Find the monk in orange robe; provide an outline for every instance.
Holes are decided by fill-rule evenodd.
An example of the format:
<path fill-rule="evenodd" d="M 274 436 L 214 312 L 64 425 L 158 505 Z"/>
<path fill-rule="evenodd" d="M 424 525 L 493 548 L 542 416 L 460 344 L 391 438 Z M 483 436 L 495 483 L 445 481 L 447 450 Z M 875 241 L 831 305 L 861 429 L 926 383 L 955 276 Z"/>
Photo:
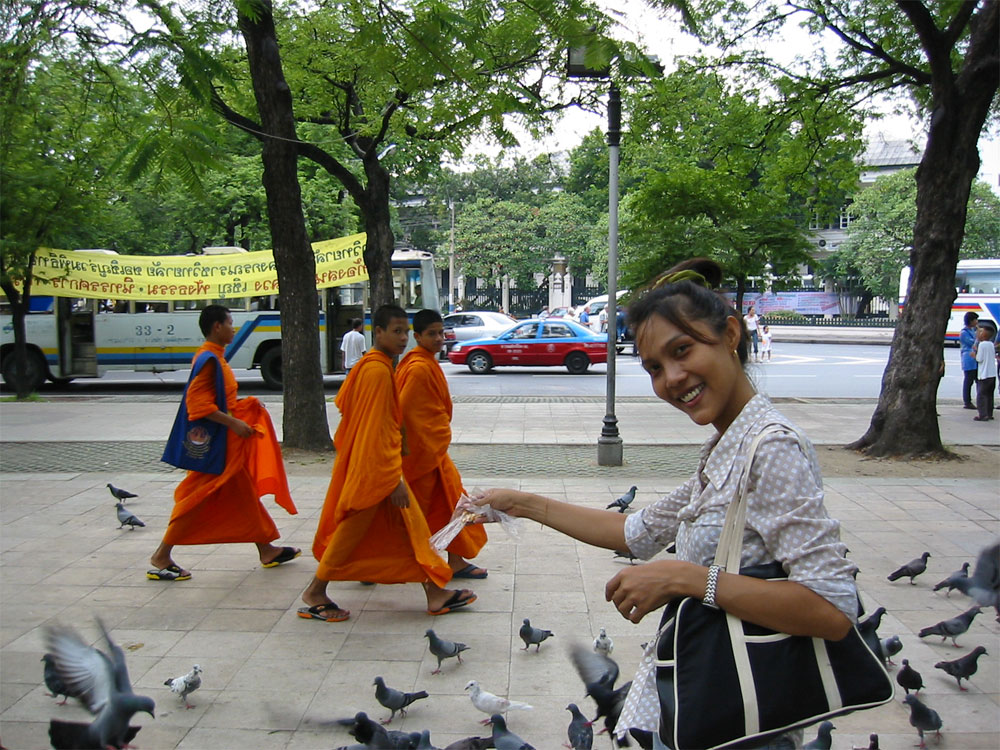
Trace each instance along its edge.
<path fill-rule="evenodd" d="M 390 583 L 420 582 L 425 590 L 428 615 L 444 614 L 474 602 L 477 596 L 470 590 L 445 590 L 453 571 L 430 544 L 430 531 L 423 513 L 404 480 L 402 469 L 402 419 L 392 360 L 404 352 L 409 336 L 409 325 L 405 310 L 390 304 L 376 309 L 373 319 L 374 345 L 352 369 L 335 401 L 342 415 L 334 440 L 336 455 L 332 476 L 314 541 L 313 554 L 319 562 L 316 574 L 301 597 L 306 606 L 297 610 L 300 617 L 329 621 L 343 620 L 350 615 L 327 596 L 327 583 L 332 580 Z"/>
<path fill-rule="evenodd" d="M 465 493 L 460 474 L 448 455 L 451 436 L 452 402 L 446 379 L 437 360 L 444 343 L 443 319 L 436 310 L 422 310 L 413 317 L 413 330 L 417 346 L 402 359 L 396 371 L 403 417 L 407 450 L 402 460 L 403 472 L 407 483 L 422 509 L 431 532 L 435 533 L 449 523 L 459 499 Z M 472 564 L 466 558 L 477 556 L 488 539 L 483 525 L 467 525 L 447 548 L 448 562 L 454 573 L 453 578 L 487 578 L 487 571 Z"/>
<path fill-rule="evenodd" d="M 225 347 L 234 339 L 233 321 L 228 308 L 212 304 L 201 311 L 199 325 L 206 339 L 192 361 L 206 351 L 213 352 L 222 368 L 226 404 L 216 404 L 216 362 L 208 362 L 188 385 L 185 399 L 189 420 L 205 418 L 227 426 L 225 470 L 219 475 L 190 471 L 174 492 L 175 505 L 162 542 L 150 559 L 154 569 L 147 572 L 147 577 L 154 580 L 181 581 L 190 579 L 192 573 L 176 565 L 171 557 L 174 545 L 188 545 L 250 542 L 256 545 L 263 567 L 273 567 L 299 557 L 301 549 L 272 545 L 279 535 L 276 525 L 258 498 L 271 493 L 278 504 L 291 514 L 298 514 L 290 496 L 280 448 L 269 414 L 256 397 L 237 399 L 237 381 L 224 356 Z"/>

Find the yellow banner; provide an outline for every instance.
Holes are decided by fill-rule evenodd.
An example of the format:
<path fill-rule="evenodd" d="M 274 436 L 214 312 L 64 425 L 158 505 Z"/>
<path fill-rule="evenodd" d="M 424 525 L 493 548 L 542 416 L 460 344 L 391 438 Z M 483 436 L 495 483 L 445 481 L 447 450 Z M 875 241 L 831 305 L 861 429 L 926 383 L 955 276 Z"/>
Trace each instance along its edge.
<path fill-rule="evenodd" d="M 225 299 L 278 294 L 278 283 L 272 250 L 218 255 L 162 256 L 135 256 L 41 248 L 36 252 L 32 289 L 32 295 L 127 300 L 164 300 Z M 368 280 L 368 273 L 363 261 L 366 233 L 314 243 L 317 288 L 328 288 Z"/>

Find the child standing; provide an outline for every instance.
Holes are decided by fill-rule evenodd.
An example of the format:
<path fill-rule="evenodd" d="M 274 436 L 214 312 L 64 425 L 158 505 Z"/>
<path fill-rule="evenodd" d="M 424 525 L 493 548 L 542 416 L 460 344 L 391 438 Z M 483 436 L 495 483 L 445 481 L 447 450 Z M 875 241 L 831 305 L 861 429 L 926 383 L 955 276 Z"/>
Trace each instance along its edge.
<path fill-rule="evenodd" d="M 763 325 L 760 334 L 761 341 L 760 352 L 761 361 L 771 361 L 772 345 L 772 336 L 767 325 Z"/>
<path fill-rule="evenodd" d="M 974 421 L 984 421 L 993 420 L 994 402 L 994 392 L 996 388 L 997 368 L 995 349 L 992 340 L 995 330 L 994 324 L 990 321 L 979 321 L 977 331 L 977 338 L 976 359 L 978 367 L 977 376 L 977 402 L 978 416 L 974 417 Z"/>

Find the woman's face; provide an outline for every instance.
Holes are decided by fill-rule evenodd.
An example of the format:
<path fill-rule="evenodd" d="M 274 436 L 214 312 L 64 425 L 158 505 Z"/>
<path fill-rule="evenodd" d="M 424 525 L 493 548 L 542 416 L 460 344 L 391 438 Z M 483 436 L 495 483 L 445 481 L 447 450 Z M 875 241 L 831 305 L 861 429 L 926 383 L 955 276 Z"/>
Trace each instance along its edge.
<path fill-rule="evenodd" d="M 638 327 L 636 340 L 643 367 L 649 373 L 653 389 L 657 396 L 688 415 L 691 420 L 700 425 L 712 424 L 720 433 L 725 431 L 755 393 L 744 372 L 738 357 L 734 353 L 740 338 L 740 322 L 734 317 L 729 317 L 721 337 L 714 334 L 709 325 L 696 321 L 691 326 L 712 343 L 701 342 L 657 314 L 653 314 Z"/>

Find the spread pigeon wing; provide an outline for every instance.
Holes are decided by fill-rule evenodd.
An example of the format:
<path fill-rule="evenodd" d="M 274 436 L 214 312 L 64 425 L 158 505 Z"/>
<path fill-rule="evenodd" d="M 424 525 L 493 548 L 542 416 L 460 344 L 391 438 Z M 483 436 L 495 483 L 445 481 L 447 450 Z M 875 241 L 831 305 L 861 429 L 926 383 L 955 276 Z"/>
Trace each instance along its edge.
<path fill-rule="evenodd" d="M 574 644 L 570 650 L 572 660 L 581 679 L 586 686 L 604 679 L 609 686 L 613 686 L 619 675 L 619 668 L 617 663 L 611 658 L 586 648 L 579 644 Z"/>
<path fill-rule="evenodd" d="M 92 713 L 97 713 L 107 703 L 115 680 L 113 665 L 107 656 L 85 642 L 74 629 L 63 626 L 53 626 L 47 630 L 46 636 L 48 649 L 53 655 L 56 669 L 66 686 L 76 694 Z"/>

